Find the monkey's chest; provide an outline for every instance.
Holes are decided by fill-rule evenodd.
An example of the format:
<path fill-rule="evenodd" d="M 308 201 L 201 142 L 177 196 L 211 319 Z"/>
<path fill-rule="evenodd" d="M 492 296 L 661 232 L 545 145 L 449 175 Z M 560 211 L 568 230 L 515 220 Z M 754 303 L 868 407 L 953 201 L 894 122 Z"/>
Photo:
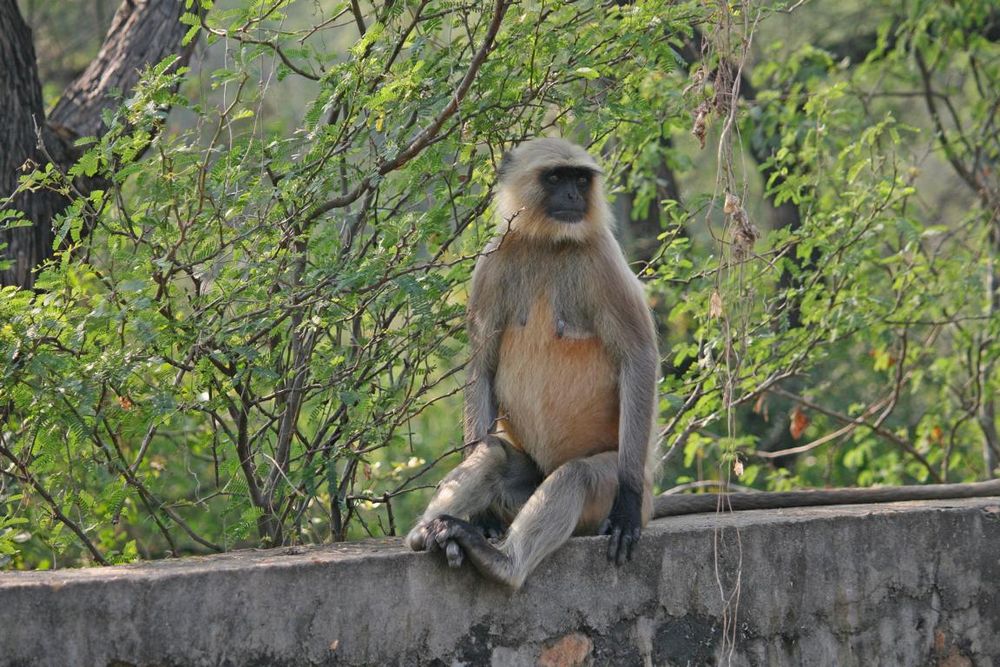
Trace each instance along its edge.
<path fill-rule="evenodd" d="M 500 413 L 518 444 L 534 459 L 546 474 L 571 459 L 617 448 L 618 428 L 618 388 L 616 368 L 605 346 L 595 335 L 555 316 L 548 299 L 539 299 L 533 306 L 524 325 L 509 328 L 502 335 L 494 388 Z"/>

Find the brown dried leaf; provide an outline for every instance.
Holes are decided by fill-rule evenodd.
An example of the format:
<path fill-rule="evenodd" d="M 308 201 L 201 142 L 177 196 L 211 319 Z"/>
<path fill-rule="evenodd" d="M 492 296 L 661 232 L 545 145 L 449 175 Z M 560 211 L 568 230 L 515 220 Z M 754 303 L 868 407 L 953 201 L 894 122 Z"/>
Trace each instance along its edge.
<path fill-rule="evenodd" d="M 799 439 L 809 425 L 810 421 L 806 413 L 802 410 L 800 406 L 796 406 L 793 410 L 790 417 L 790 433 L 793 439 Z"/>
<path fill-rule="evenodd" d="M 709 308 L 709 317 L 714 319 L 722 316 L 723 312 L 723 301 L 720 293 L 716 290 L 711 293 Z"/>
<path fill-rule="evenodd" d="M 761 415 L 765 422 L 769 421 L 769 412 L 766 400 L 766 393 L 761 393 L 755 402 L 753 408 L 753 412 L 756 414 Z"/>

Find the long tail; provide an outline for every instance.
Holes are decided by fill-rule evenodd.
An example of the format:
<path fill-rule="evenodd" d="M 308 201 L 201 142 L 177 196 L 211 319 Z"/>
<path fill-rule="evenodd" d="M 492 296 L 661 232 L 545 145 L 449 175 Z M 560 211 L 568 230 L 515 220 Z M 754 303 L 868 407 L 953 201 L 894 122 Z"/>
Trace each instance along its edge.
<path fill-rule="evenodd" d="M 655 498 L 653 517 L 658 518 L 677 515 L 722 511 L 734 511 L 846 504 L 864 504 L 918 500 L 936 500 L 1000 496 L 1000 479 L 974 483 L 922 485 L 870 488 L 850 488 L 780 492 L 680 495 L 661 495 Z"/>

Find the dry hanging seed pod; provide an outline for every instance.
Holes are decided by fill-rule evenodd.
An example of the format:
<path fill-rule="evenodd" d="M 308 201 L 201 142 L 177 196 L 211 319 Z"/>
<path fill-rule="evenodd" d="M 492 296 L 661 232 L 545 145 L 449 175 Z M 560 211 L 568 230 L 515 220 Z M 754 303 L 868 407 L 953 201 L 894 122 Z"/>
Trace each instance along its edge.
<path fill-rule="evenodd" d="M 732 193 L 727 191 L 725 198 L 724 209 L 724 213 L 728 215 L 732 215 L 740 209 L 740 200 Z"/>
<path fill-rule="evenodd" d="M 694 136 L 698 138 L 701 148 L 705 148 L 707 125 L 707 119 L 710 111 L 710 107 L 707 101 L 704 101 L 695 109 L 693 126 L 691 131 Z"/>
<path fill-rule="evenodd" d="M 694 72 L 691 76 L 691 83 L 683 89 L 682 94 L 686 94 L 692 90 L 695 89 L 701 90 L 704 86 L 704 82 L 706 75 L 706 70 L 704 65 L 702 63 Z"/>
<path fill-rule="evenodd" d="M 727 192 L 723 209 L 724 213 L 732 218 L 733 228 L 733 254 L 736 259 L 741 260 L 749 256 L 760 235 L 758 230 L 750 221 L 738 197 L 731 192 Z"/>
<path fill-rule="evenodd" d="M 709 305 L 709 317 L 714 319 L 722 316 L 723 312 L 723 303 L 721 295 L 716 289 L 711 295 Z"/>

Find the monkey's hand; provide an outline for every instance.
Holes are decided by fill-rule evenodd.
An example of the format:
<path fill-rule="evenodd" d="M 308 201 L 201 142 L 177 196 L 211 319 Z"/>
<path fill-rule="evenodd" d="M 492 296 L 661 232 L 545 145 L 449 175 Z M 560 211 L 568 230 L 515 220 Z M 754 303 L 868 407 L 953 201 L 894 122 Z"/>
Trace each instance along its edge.
<path fill-rule="evenodd" d="M 634 548 L 641 535 L 641 517 L 642 493 L 621 484 L 609 516 L 600 527 L 599 534 L 610 535 L 607 554 L 608 560 L 620 566 L 627 560 L 631 560 Z"/>

